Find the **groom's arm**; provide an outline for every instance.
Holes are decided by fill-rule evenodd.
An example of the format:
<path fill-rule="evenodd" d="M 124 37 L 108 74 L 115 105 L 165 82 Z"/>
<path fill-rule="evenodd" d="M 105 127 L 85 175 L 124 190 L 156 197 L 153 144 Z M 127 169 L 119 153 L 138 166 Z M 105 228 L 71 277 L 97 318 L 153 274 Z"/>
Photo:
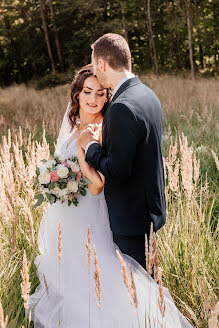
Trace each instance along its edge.
<path fill-rule="evenodd" d="M 140 136 L 142 130 L 139 128 L 139 124 L 136 117 L 130 109 L 124 104 L 117 103 L 112 106 L 107 117 L 107 136 L 108 140 L 104 140 L 107 145 L 107 153 L 98 143 L 94 143 L 89 146 L 87 150 L 85 159 L 87 163 L 103 174 L 109 182 L 118 183 L 125 181 L 132 175 L 133 164 L 136 153 L 136 149 Z"/>

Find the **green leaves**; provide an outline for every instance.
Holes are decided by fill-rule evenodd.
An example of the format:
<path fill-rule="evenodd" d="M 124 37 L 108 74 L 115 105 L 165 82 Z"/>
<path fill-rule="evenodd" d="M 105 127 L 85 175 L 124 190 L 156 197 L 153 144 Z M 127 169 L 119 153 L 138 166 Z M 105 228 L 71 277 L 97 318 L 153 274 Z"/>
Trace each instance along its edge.
<path fill-rule="evenodd" d="M 50 190 L 55 188 L 56 187 L 55 183 L 50 183 L 48 186 L 48 187 Z"/>
<path fill-rule="evenodd" d="M 82 189 L 80 192 L 81 195 L 84 196 L 86 195 L 86 189 Z"/>
<path fill-rule="evenodd" d="M 38 194 L 34 197 L 38 200 L 37 202 L 34 206 L 34 208 L 36 208 L 41 205 L 44 200 L 44 198 L 42 194 Z"/>
<path fill-rule="evenodd" d="M 42 203 L 45 199 L 43 195 L 44 194 L 38 194 L 34 197 L 38 200 L 37 202 L 34 206 L 34 208 L 36 208 L 42 204 Z M 54 204 L 55 203 L 57 199 L 56 196 L 48 193 L 45 193 L 46 197 L 48 200 L 50 204 Z"/>
<path fill-rule="evenodd" d="M 66 188 L 66 183 L 67 182 L 63 181 L 59 183 L 59 188 L 62 190 Z"/>
<path fill-rule="evenodd" d="M 33 76 L 37 78 L 41 77 L 37 84 L 38 88 L 50 87 L 60 84 L 65 84 L 68 79 L 68 70 L 72 71 L 75 67 L 79 67 L 88 61 L 91 53 L 90 44 L 107 31 L 115 33 L 124 34 L 128 39 L 132 54 L 133 67 L 139 71 L 151 69 L 153 53 L 150 52 L 146 17 L 147 13 L 146 1 L 129 0 L 111 1 L 85 1 L 71 2 L 67 0 L 52 2 L 55 13 L 55 19 L 50 15 L 46 15 L 45 23 L 51 30 L 51 51 L 57 72 L 62 70 L 59 56 L 54 56 L 59 49 L 64 58 L 65 74 L 44 74 L 51 72 L 51 61 L 48 53 L 44 51 L 45 41 L 42 31 L 43 25 L 41 18 L 40 4 L 41 1 L 1 1 L 0 30 L 1 39 L 0 64 L 0 85 L 7 85 L 15 82 L 29 81 Z M 172 72 L 189 69 L 188 44 L 188 35 L 185 3 L 181 1 L 158 1 L 151 1 L 150 12 L 155 44 L 158 56 L 158 63 L 160 70 Z M 216 71 L 216 51 L 218 44 L 217 37 L 217 22 L 218 12 L 215 0 L 190 1 L 194 40 L 193 39 L 194 59 L 197 69 L 201 72 L 207 71 L 211 72 Z M 55 35 L 61 42 L 58 49 L 54 42 Z M 58 33 L 55 32 L 55 24 L 58 28 Z"/>
<path fill-rule="evenodd" d="M 77 199 L 78 198 L 74 198 L 72 201 L 73 204 L 77 207 L 79 203 Z"/>
<path fill-rule="evenodd" d="M 52 195 L 48 193 L 45 193 L 48 200 L 49 200 L 50 204 L 52 204 L 56 202 L 56 198 L 55 195 Z"/>
<path fill-rule="evenodd" d="M 39 176 L 40 174 L 40 170 L 38 166 L 36 169 L 36 175 Z"/>
<path fill-rule="evenodd" d="M 77 175 L 76 173 L 71 171 L 70 174 L 70 175 L 75 182 Z"/>
<path fill-rule="evenodd" d="M 83 176 L 82 178 L 82 182 L 86 183 L 87 184 L 92 184 L 92 182 L 90 180 Z"/>

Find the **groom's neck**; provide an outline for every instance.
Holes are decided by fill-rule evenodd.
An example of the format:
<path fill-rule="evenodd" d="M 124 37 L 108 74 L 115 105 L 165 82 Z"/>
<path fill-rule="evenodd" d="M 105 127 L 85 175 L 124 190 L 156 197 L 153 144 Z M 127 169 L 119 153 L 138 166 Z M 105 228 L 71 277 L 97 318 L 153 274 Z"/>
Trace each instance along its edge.
<path fill-rule="evenodd" d="M 114 71 L 111 73 L 110 82 L 111 89 L 114 90 L 115 88 L 123 79 L 128 78 L 133 76 L 133 73 L 130 71 L 125 70 L 121 72 Z"/>

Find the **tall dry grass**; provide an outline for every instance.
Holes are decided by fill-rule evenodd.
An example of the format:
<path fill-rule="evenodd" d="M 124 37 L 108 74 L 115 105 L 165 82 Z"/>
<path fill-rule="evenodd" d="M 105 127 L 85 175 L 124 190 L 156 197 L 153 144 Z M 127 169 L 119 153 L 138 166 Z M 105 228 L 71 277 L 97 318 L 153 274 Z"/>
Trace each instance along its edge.
<path fill-rule="evenodd" d="M 194 112 L 200 109 L 205 112 L 204 106 L 209 113 L 209 109 L 213 108 L 218 105 L 218 89 L 219 83 L 218 79 L 214 78 L 204 79 L 206 78 L 199 78 L 194 81 L 189 78 L 184 78 L 180 76 L 176 76 L 162 75 L 158 78 L 155 76 L 150 74 L 141 76 L 141 79 L 144 83 L 155 91 L 161 101 L 165 118 L 171 112 L 174 114 L 186 115 L 193 111 Z"/>
<path fill-rule="evenodd" d="M 54 89 L 37 90 L 33 88 L 26 87 L 25 85 L 21 85 L 17 86 L 12 86 L 4 89 L 0 88 L 0 127 L 1 135 L 6 134 L 9 128 L 13 133 L 19 126 L 32 132 L 32 134 L 36 134 L 39 127 L 45 128 L 49 133 L 51 137 L 55 138 L 59 130 L 68 101 L 69 93 L 69 85 L 61 86 Z"/>
<path fill-rule="evenodd" d="M 31 134 L 23 135 L 21 128 L 18 133 L 13 136 L 13 141 L 9 130 L 8 137 L 3 137 L 0 147 L 0 245 L 1 259 L 0 266 L 1 280 L 0 295 L 5 312 L 9 317 L 9 327 L 20 327 L 25 318 L 23 304 L 21 300 L 21 291 L 20 287 L 21 281 L 20 273 L 22 268 L 23 249 L 26 249 L 29 269 L 30 269 L 30 279 L 32 287 L 36 287 L 37 279 L 35 269 L 32 265 L 34 259 L 37 251 L 36 239 L 39 223 L 45 208 L 37 210 L 33 210 L 34 198 L 34 179 L 36 167 L 40 164 L 40 160 L 49 156 L 49 146 L 45 138 L 45 133 L 41 143 L 33 140 Z M 25 284 L 22 293 L 25 294 Z"/>
<path fill-rule="evenodd" d="M 167 124 L 173 119 L 179 129 L 184 120 L 189 127 L 193 126 L 193 119 L 200 123 L 203 131 L 208 128 L 216 124 L 218 127 L 218 122 L 216 123 L 213 116 L 219 105 L 218 95 L 219 83 L 218 79 L 214 78 L 205 79 L 201 78 L 194 81 L 177 76 L 162 75 L 158 78 L 150 74 L 140 76 L 141 80 L 155 91 L 161 101 L 164 115 L 164 119 Z M 70 85 L 61 86 L 51 89 L 37 90 L 32 87 L 28 87 L 24 85 L 15 85 L 4 89 L 0 88 L 0 128 L 1 134 L 6 134 L 8 129 L 16 128 L 21 125 L 23 129 L 25 127 L 32 131 L 36 131 L 37 124 L 43 125 L 51 135 L 55 136 L 60 126 L 62 118 L 68 102 Z"/>
<path fill-rule="evenodd" d="M 163 105 L 165 126 L 163 142 L 163 150 L 165 162 L 167 207 L 168 217 L 167 223 L 157 236 L 159 264 L 162 268 L 164 285 L 168 287 L 179 309 L 188 317 L 195 327 L 200 328 L 207 327 L 208 318 L 215 323 L 216 300 L 218 296 L 217 284 L 218 274 L 218 244 L 217 240 L 218 228 L 218 189 L 219 173 L 217 168 L 219 149 L 217 132 L 218 126 L 219 101 L 217 97 L 218 81 L 214 79 L 192 81 L 176 77 L 163 76 L 157 79 L 151 75 L 142 78 L 159 96 Z M 39 224 L 46 205 L 33 209 L 34 199 L 34 181 L 35 169 L 43 158 L 48 158 L 53 146 L 68 100 L 66 93 L 69 86 L 39 91 L 20 85 L 0 90 L 0 125 L 1 129 L 0 160 L 0 275 L 1 322 L 9 328 L 31 327 L 32 323 L 26 321 L 21 287 L 22 279 L 21 274 L 24 248 L 26 250 L 30 283 L 31 281 L 31 294 L 38 284 L 38 280 L 33 262 L 38 251 L 36 240 Z"/>
<path fill-rule="evenodd" d="M 188 144 L 187 138 L 182 134 L 178 139 L 170 137 L 171 142 L 168 155 L 165 159 L 166 177 L 167 181 L 166 188 L 167 209 L 168 217 L 167 223 L 165 227 L 159 234 L 158 242 L 160 259 L 161 265 L 164 271 L 165 282 L 168 286 L 176 302 L 180 307 L 182 311 L 186 311 L 189 318 L 194 322 L 196 327 L 201 327 L 207 325 L 209 312 L 212 308 L 211 302 L 217 299 L 218 295 L 217 287 L 218 275 L 218 244 L 217 240 L 218 228 L 218 221 L 216 203 L 218 192 L 210 190 L 208 182 L 205 178 L 200 175 L 200 163 L 196 156 L 196 149 Z"/>

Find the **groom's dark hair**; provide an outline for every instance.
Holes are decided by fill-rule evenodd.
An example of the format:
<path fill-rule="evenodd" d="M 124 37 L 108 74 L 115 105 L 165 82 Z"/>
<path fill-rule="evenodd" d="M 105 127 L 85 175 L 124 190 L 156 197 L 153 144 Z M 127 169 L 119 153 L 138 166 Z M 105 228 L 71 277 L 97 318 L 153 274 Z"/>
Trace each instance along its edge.
<path fill-rule="evenodd" d="M 93 50 L 93 56 L 96 61 L 100 58 L 103 58 L 108 64 L 111 68 L 115 70 L 126 69 L 131 72 L 131 54 L 128 43 L 127 42 L 121 35 L 110 33 L 106 33 L 108 34 L 105 34 L 95 41 L 95 43 L 91 46 Z"/>

